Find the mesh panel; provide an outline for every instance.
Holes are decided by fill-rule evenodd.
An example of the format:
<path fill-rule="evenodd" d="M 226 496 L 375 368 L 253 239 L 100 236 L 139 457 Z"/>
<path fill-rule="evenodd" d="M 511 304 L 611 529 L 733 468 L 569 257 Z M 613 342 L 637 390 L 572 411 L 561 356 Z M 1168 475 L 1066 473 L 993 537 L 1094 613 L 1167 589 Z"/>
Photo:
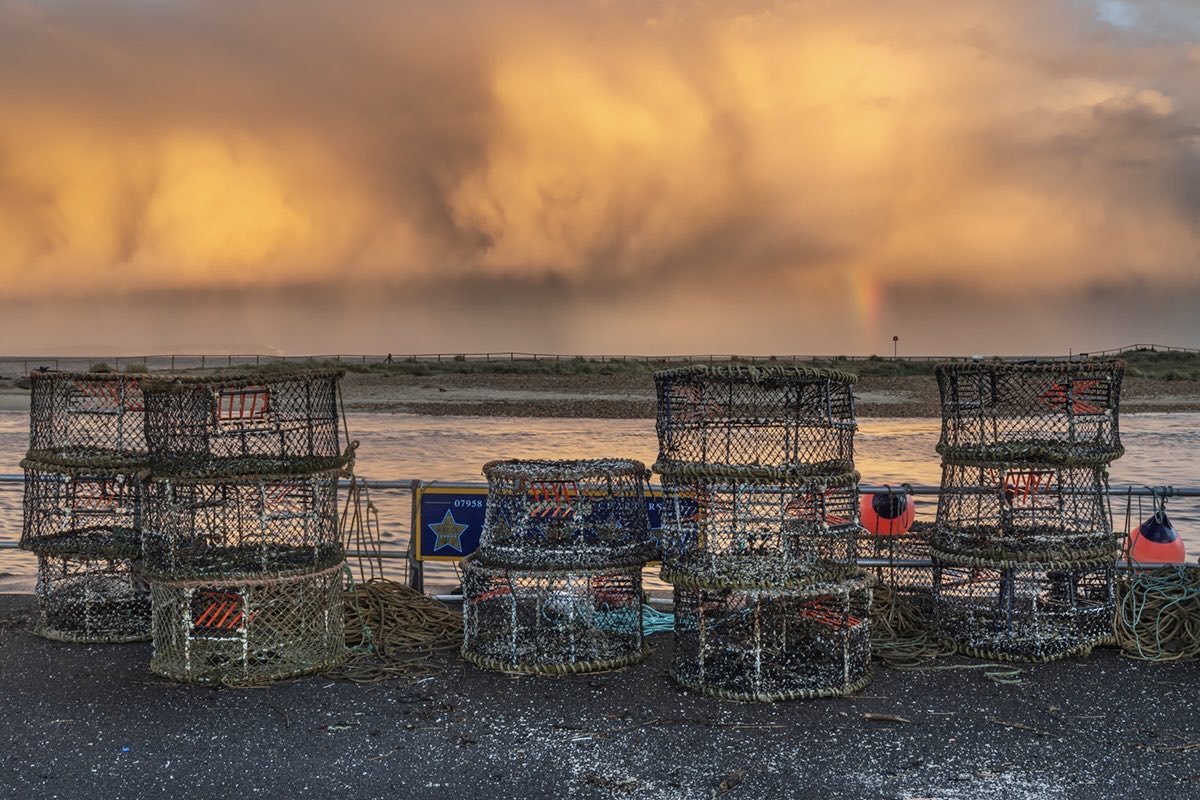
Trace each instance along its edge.
<path fill-rule="evenodd" d="M 767 465 L 814 472 L 841 472 L 852 469 L 853 437 L 856 428 L 852 390 L 853 376 L 832 371 L 776 367 L 761 368 L 700 366 L 656 372 L 657 392 L 657 427 L 660 449 L 658 461 L 718 465 Z"/>
<path fill-rule="evenodd" d="M 563 673 L 607 669 L 636 662 L 645 656 L 641 619 L 641 566 L 602 568 L 572 571 L 528 570 L 496 566 L 471 558 L 464 562 L 464 631 L 463 656 L 477 665 L 491 669 L 524 673 Z"/>
<path fill-rule="evenodd" d="M 661 542 L 665 575 L 681 573 L 731 585 L 772 587 L 794 578 L 799 573 L 830 564 L 852 564 L 856 556 L 858 509 L 857 473 L 847 473 L 836 478 L 811 479 L 780 472 L 772 477 L 752 478 L 731 468 L 724 477 L 712 471 L 683 470 L 662 472 L 662 517 Z"/>
<path fill-rule="evenodd" d="M 22 534 L 20 544 L 22 548 L 43 554 L 132 556 L 140 552 L 139 482 L 133 474 L 105 469 L 75 469 L 48 467 L 26 459 L 23 463 L 25 472 Z"/>
<path fill-rule="evenodd" d="M 317 573 L 297 577 L 246 582 L 153 582 L 153 650 L 150 671 L 175 680 L 205 684 L 249 685 L 325 670 L 341 662 L 345 656 L 341 569 L 340 565 Z"/>
<path fill-rule="evenodd" d="M 343 553 L 338 528 L 338 472 L 330 471 L 305 477 L 219 479 L 189 478 L 153 478 L 146 483 L 144 546 L 146 572 L 158 578 L 225 578 L 313 571 L 341 561 Z"/>
<path fill-rule="evenodd" d="M 672 676 L 683 686 L 730 699 L 768 701 L 848 694 L 864 686 L 870 677 L 870 631 L 869 614 L 871 591 L 864 579 L 799 591 L 719 590 L 675 588 L 675 643 Z"/>
<path fill-rule="evenodd" d="M 123 642 L 149 639 L 150 632 L 151 597 L 148 584 L 141 578 L 138 561 L 125 558 L 44 555 L 39 555 L 36 591 L 39 602 L 39 613 L 34 629 L 37 634 L 51 639 L 79 642 Z"/>
<path fill-rule="evenodd" d="M 111 373 L 33 373 L 31 377 L 30 442 L 31 455 L 45 461 L 113 466 L 124 464 L 136 465 L 146 461 L 145 415 L 142 389 L 139 379 L 127 375 Z"/>
<path fill-rule="evenodd" d="M 933 568 L 925 563 L 930 559 L 929 542 L 932 526 L 927 523 L 918 522 L 907 532 L 901 534 L 875 535 L 859 528 L 857 547 L 858 558 L 870 560 L 864 569 L 875 578 L 877 585 L 891 590 L 892 596 L 909 603 L 923 613 L 932 614 L 933 606 Z"/>
<path fill-rule="evenodd" d="M 1039 567 L 1002 570 L 941 565 L 934 570 L 937 621 L 940 633 L 954 641 L 963 651 L 986 658 L 1035 661 L 1048 660 L 1088 651 L 1112 636 L 1114 612 L 1114 566 L 1108 565 L 1078 571 Z"/>
<path fill-rule="evenodd" d="M 622 460 L 597 460 L 589 461 L 506 461 L 489 463 L 483 468 L 489 484 L 485 520 L 479 551 L 488 561 L 528 567 L 561 567 L 643 563 L 653 557 L 656 549 L 649 536 L 644 490 L 647 471 L 641 462 Z"/>
<path fill-rule="evenodd" d="M 1125 364 L 1120 361 L 1074 361 L 1042 364 L 984 363 L 962 364 L 940 364 L 935 368 L 941 397 L 942 431 L 938 449 L 939 453 L 955 452 L 986 460 L 1029 457 L 1038 450 L 1055 457 L 1106 461 L 1122 454 L 1118 424 L 1119 395 Z"/>
<path fill-rule="evenodd" d="M 938 550 L 983 558 L 1023 560 L 1069 560 L 1101 557 L 1118 549 L 1107 500 L 1107 475 L 1104 467 L 1094 466 L 1064 467 L 1033 463 L 960 464 L 944 463 L 933 543 Z"/>
<path fill-rule="evenodd" d="M 146 383 L 146 432 L 155 463 L 166 463 L 172 471 L 200 470 L 245 473 L 276 471 L 279 466 L 291 471 L 333 467 L 340 458 L 337 386 L 340 373 L 324 372 L 290 375 L 283 378 L 248 378 Z"/>

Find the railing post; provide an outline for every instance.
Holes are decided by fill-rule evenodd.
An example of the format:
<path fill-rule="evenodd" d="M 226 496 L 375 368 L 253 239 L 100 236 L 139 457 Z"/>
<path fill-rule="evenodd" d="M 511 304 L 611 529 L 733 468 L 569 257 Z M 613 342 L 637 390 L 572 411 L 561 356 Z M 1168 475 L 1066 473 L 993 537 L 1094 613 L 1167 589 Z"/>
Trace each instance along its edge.
<path fill-rule="evenodd" d="M 420 487 L 420 480 L 412 480 L 410 487 L 412 502 L 409 541 L 407 550 L 408 578 L 409 586 L 419 592 L 424 593 L 424 587 L 423 562 L 416 559 L 416 541 L 421 532 L 417 529 L 418 513 L 418 507 L 417 492 Z"/>

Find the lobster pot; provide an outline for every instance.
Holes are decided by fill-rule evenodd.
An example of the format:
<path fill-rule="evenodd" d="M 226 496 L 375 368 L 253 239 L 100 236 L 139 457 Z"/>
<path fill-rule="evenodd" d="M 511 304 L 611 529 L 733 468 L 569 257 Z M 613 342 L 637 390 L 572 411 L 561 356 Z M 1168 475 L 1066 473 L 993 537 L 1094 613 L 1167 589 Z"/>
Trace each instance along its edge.
<path fill-rule="evenodd" d="M 146 434 L 155 464 L 163 464 L 173 471 L 196 470 L 239 473 L 314 470 L 340 466 L 341 454 L 339 437 L 338 392 L 339 372 L 301 372 L 279 378 L 253 377 L 146 382 Z"/>
<path fill-rule="evenodd" d="M 56 555 L 40 554 L 38 558 L 38 574 L 36 587 L 39 609 L 33 632 L 46 638 L 68 642 L 110 643 L 138 641 L 150 638 L 151 599 L 149 586 L 141 576 L 139 563 L 136 559 L 83 555 Z"/>
<path fill-rule="evenodd" d="M 245 581 L 153 581 L 153 649 L 150 668 L 153 673 L 178 681 L 207 684 L 250 685 L 326 670 L 340 663 L 345 656 L 341 566 L 335 566 L 315 573 L 288 577 Z"/>
<path fill-rule="evenodd" d="M 855 377 L 847 373 L 796 367 L 693 366 L 656 372 L 659 463 L 688 463 L 714 465 L 768 465 L 808 472 L 840 473 L 853 469 L 853 438 L 856 427 L 852 387 Z"/>
<path fill-rule="evenodd" d="M 1104 463 L 1122 455 L 1118 422 L 1119 398 L 1125 363 L 1119 360 L 1083 361 L 1022 364 L 996 362 L 940 364 L 935 368 L 941 400 L 942 428 L 938 451 L 944 455 L 952 452 L 979 460 L 999 461 L 1046 456 Z"/>
<path fill-rule="evenodd" d="M 146 572 L 158 579 L 221 578 L 276 576 L 312 572 L 341 562 L 344 554 L 338 527 L 338 470 L 308 475 L 232 478 L 206 477 L 154 477 L 145 483 L 145 523 L 143 547 Z"/>
<path fill-rule="evenodd" d="M 567 570 L 530 570 L 494 565 L 472 556 L 463 563 L 464 627 L 463 657 L 480 667 L 504 672 L 561 674 L 613 669 L 641 661 L 649 653 L 643 641 L 641 565 Z"/>
<path fill-rule="evenodd" d="M 23 549 L 48 555 L 136 556 L 140 550 L 140 483 L 133 473 L 101 468 L 72 468 L 47 465 L 27 459 L 22 462 L 24 473 L 23 523 L 20 545 Z"/>
<path fill-rule="evenodd" d="M 47 462 L 65 464 L 93 464 L 106 467 L 139 466 L 147 459 L 144 400 L 140 378 L 118 373 L 68 373 L 48 372 L 31 374 L 30 429 L 30 457 Z"/>
<path fill-rule="evenodd" d="M 850 472 L 834 476 L 811 477 L 771 468 L 704 467 L 655 465 L 661 476 L 662 489 L 660 542 L 663 552 L 663 579 L 673 583 L 672 575 L 681 574 L 723 583 L 769 587 L 790 581 L 796 575 L 835 566 L 855 563 L 859 508 L 858 473 Z"/>
<path fill-rule="evenodd" d="M 1002 569 L 941 564 L 933 571 L 937 624 L 940 634 L 954 641 L 962 652 L 981 658 L 1022 661 L 1046 661 L 1087 652 L 1113 635 L 1115 566 L 1110 562 L 1088 568 L 1063 568 L 1040 566 Z"/>
<path fill-rule="evenodd" d="M 913 607 L 924 617 L 931 618 L 933 613 L 933 568 L 929 565 L 931 524 L 917 521 L 908 532 L 876 536 L 860 527 L 857 542 L 857 554 L 865 571 L 874 578 L 874 591 L 877 604 L 886 599 L 889 604 L 905 604 Z"/>
<path fill-rule="evenodd" d="M 860 573 L 848 580 L 814 584 L 804 588 L 779 590 L 720 588 L 678 584 L 674 588 L 675 611 L 675 643 L 671 674 L 680 685 L 725 699 L 767 701 L 843 696 L 860 690 L 871 678 L 870 617 L 871 593 L 869 577 Z"/>
<path fill-rule="evenodd" d="M 1092 560 L 1116 555 L 1120 545 L 1114 534 L 1107 496 L 1107 472 L 1104 466 L 1061 466 L 1050 463 L 954 463 L 948 460 L 943 465 L 935 531 L 932 538 L 933 548 L 953 562 L 966 555 L 996 561 L 1046 562 Z"/>
<path fill-rule="evenodd" d="M 480 556 L 497 563 L 530 568 L 560 568 L 642 564 L 654 557 L 657 550 L 649 535 L 646 493 L 647 470 L 642 463 L 627 459 L 566 461 L 513 460 L 489 462 L 483 470 L 488 482 L 487 508 L 480 543 Z"/>

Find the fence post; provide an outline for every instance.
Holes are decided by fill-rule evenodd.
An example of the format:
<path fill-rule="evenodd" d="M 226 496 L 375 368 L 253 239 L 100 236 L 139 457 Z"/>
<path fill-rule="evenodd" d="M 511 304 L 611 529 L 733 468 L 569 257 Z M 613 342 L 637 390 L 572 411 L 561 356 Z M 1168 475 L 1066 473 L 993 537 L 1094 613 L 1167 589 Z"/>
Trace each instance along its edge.
<path fill-rule="evenodd" d="M 230 367 L 232 366 L 232 355 L 230 354 L 228 355 L 227 356 L 227 366 Z"/>
<path fill-rule="evenodd" d="M 201 369 L 205 368 L 206 364 L 206 357 L 205 355 L 201 355 Z"/>
<path fill-rule="evenodd" d="M 173 353 L 170 357 L 170 368 L 173 372 L 175 369 L 175 356 Z"/>

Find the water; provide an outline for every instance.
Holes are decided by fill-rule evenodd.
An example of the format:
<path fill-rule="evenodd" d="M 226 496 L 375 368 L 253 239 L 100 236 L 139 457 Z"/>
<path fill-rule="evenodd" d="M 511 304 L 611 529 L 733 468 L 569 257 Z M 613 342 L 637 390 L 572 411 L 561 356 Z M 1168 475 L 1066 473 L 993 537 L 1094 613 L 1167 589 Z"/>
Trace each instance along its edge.
<path fill-rule="evenodd" d="M 652 465 L 657 447 L 653 420 L 479 418 L 360 413 L 349 415 L 352 436 L 360 441 L 357 475 L 374 479 L 411 479 L 453 481 L 482 481 L 481 466 L 496 458 L 584 458 L 610 456 L 634 458 Z M 1121 422 L 1126 455 L 1111 468 L 1111 484 L 1200 485 L 1200 413 L 1124 415 Z M 933 419 L 863 419 L 856 440 L 856 463 L 865 483 L 938 484 L 941 467 L 935 449 L 940 423 Z M 411 514 L 408 492 L 375 490 L 372 495 L 380 511 L 385 543 L 394 548 L 406 547 Z M 0 472 L 16 474 L 28 440 L 28 415 L 21 412 L 1 412 L 0 417 Z M 1200 502 L 1178 499 L 1170 503 L 1171 517 L 1188 546 L 1190 559 L 1200 552 Z M 0 484 L 0 540 L 18 540 L 21 522 L 21 490 L 18 484 Z M 0 549 L 0 572 L 32 577 L 37 567 L 31 555 Z M 925 518 L 932 515 L 936 501 L 930 498 L 919 501 L 918 509 Z M 1114 500 L 1113 509 L 1119 525 L 1124 523 L 1125 503 Z M 446 581 L 453 575 L 443 566 L 440 573 Z M 1143 517 L 1150 511 L 1143 500 Z"/>

